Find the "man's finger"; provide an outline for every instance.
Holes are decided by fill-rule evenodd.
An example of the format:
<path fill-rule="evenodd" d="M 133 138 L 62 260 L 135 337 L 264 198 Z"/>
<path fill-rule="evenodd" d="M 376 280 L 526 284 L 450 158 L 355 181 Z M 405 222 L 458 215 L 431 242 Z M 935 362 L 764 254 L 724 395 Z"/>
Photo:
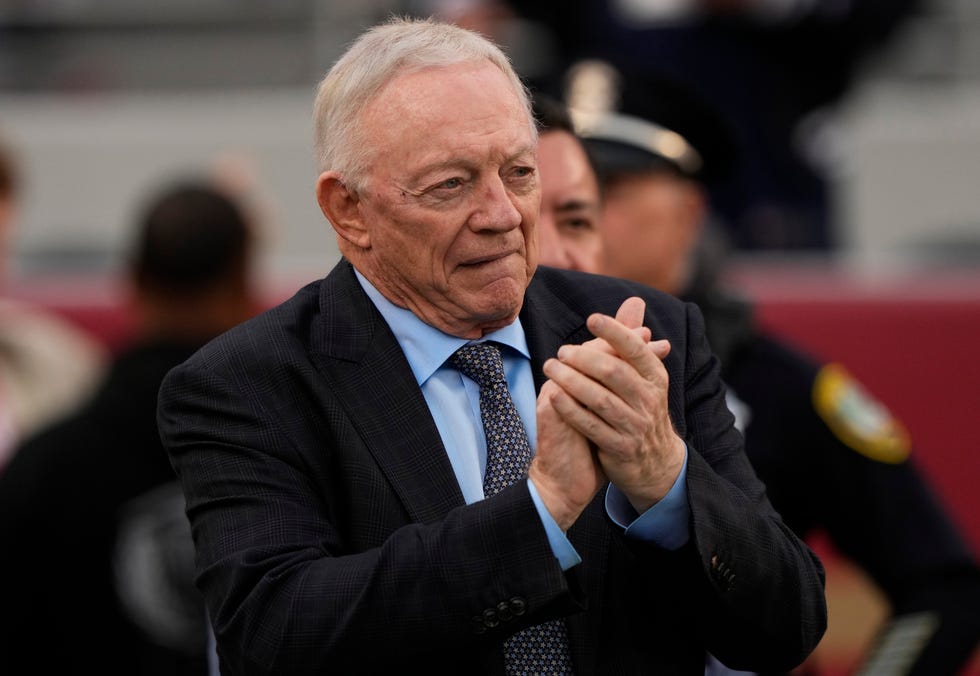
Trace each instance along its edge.
<path fill-rule="evenodd" d="M 655 353 L 646 347 L 649 343 L 642 338 L 637 332 L 611 317 L 597 313 L 590 316 L 587 321 L 587 325 L 592 334 L 598 338 L 606 341 L 616 354 L 631 364 L 645 376 L 652 375 L 655 367 L 650 358 Z"/>
<path fill-rule="evenodd" d="M 645 310 L 645 301 L 638 297 L 630 297 L 623 302 L 616 314 L 616 320 L 629 328 L 637 328 L 642 326 Z"/>
<path fill-rule="evenodd" d="M 666 358 L 670 351 L 671 346 L 668 340 L 664 339 L 662 339 L 655 341 L 648 342 L 648 347 L 661 361 Z"/>

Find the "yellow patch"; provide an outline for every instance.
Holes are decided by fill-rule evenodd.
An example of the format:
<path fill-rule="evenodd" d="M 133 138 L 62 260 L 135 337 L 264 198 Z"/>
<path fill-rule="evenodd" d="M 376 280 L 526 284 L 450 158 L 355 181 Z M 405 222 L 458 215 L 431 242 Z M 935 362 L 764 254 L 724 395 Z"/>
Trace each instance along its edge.
<path fill-rule="evenodd" d="M 867 393 L 860 384 L 840 364 L 828 364 L 821 369 L 816 378 L 813 389 L 813 400 L 816 411 L 838 438 L 848 446 L 871 459 L 883 463 L 897 464 L 907 460 L 910 450 L 910 441 L 908 432 L 900 422 L 894 418 L 887 408 Z"/>

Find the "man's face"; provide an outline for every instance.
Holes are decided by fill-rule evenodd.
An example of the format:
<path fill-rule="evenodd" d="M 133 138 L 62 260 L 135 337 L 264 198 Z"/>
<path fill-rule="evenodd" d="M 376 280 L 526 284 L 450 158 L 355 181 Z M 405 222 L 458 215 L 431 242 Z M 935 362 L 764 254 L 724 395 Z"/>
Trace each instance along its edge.
<path fill-rule="evenodd" d="M 373 147 L 364 189 L 358 196 L 358 210 L 368 233 L 367 244 L 360 249 L 354 263 L 389 300 L 414 312 L 420 319 L 452 335 L 473 338 L 513 322 L 521 307 L 524 293 L 537 265 L 536 223 L 540 200 L 533 129 L 521 102 L 505 75 L 493 64 L 484 61 L 423 70 L 398 76 L 384 87 L 366 109 L 361 128 Z"/>
<path fill-rule="evenodd" d="M 538 164 L 541 183 L 541 208 L 538 231 L 541 264 L 562 268 L 598 273 L 601 242 L 599 230 L 600 196 L 597 179 L 580 142 L 569 132 L 562 130 L 542 132 L 538 148 Z"/>
<path fill-rule="evenodd" d="M 699 234 L 704 207 L 704 199 L 699 188 L 690 181 L 663 171 L 656 171 L 619 179 L 606 187 L 602 217 L 603 254 L 601 266 L 603 273 L 638 281 L 673 294 L 682 293 L 690 254 Z"/>

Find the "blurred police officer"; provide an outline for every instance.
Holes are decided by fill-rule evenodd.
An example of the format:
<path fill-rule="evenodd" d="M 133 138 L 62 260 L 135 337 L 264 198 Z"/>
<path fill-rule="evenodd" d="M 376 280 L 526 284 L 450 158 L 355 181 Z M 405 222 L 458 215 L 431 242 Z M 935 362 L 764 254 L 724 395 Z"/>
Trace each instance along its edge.
<path fill-rule="evenodd" d="M 719 176 L 735 151 L 710 111 L 681 90 L 650 82 L 660 93 L 643 118 L 601 110 L 616 101 L 602 63 L 576 74 L 592 98 L 573 110 L 583 146 L 571 133 L 570 121 L 546 98 L 538 97 L 540 132 L 539 163 L 543 192 L 541 221 L 542 263 L 625 277 L 655 286 L 698 303 L 704 313 L 709 339 L 722 362 L 730 405 L 746 438 L 746 452 L 787 524 L 802 537 L 824 529 L 840 552 L 862 567 L 891 602 L 892 614 L 863 663 L 861 674 L 953 675 L 967 662 L 980 636 L 980 571 L 972 554 L 910 456 L 910 440 L 903 426 L 838 363 L 825 363 L 764 332 L 754 323 L 751 304 L 718 286 L 720 250 L 706 228 L 710 211 L 702 184 Z M 689 125 L 688 137 L 654 121 L 664 119 Z M 581 176 L 589 160 L 598 173 L 598 185 Z M 706 671 L 711 675 L 736 673 L 713 661 Z M 572 101 L 584 93 L 572 83 Z M 601 199 L 600 215 L 587 207 Z"/>

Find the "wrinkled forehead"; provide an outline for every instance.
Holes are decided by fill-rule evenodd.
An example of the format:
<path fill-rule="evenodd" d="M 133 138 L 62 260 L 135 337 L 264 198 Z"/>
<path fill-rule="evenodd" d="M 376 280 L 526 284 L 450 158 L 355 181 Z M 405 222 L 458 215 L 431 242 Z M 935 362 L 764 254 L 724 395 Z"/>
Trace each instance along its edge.
<path fill-rule="evenodd" d="M 407 64 L 383 83 L 366 102 L 365 109 L 401 104 L 405 113 L 424 113 L 430 115 L 455 115 L 458 111 L 461 96 L 476 99 L 506 99 L 507 104 L 515 106 L 515 111 L 519 111 L 522 119 L 534 132 L 536 137 L 537 131 L 528 94 L 515 76 L 502 70 L 498 65 L 487 59 L 479 59 L 446 64 Z"/>
<path fill-rule="evenodd" d="M 506 75 L 492 63 L 485 61 L 415 69 L 393 78 L 367 105 L 362 116 L 362 130 L 377 159 L 399 163 L 418 162 L 424 157 L 439 157 L 447 153 L 488 152 L 500 157 L 534 153 L 538 135 L 520 92 L 516 92 Z"/>

